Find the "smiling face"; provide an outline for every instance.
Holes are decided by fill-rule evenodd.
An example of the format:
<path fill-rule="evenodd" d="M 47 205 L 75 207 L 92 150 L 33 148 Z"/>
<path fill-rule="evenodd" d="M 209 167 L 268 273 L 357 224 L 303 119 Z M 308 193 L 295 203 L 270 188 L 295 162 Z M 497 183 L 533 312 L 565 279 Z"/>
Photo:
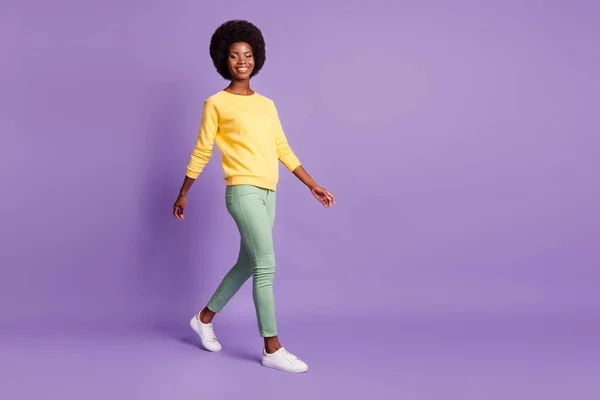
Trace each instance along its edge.
<path fill-rule="evenodd" d="M 247 43 L 243 42 L 236 42 L 230 46 L 227 63 L 229 71 L 233 80 L 239 81 L 244 80 L 248 80 L 254 68 L 254 60 L 251 46 Z"/>

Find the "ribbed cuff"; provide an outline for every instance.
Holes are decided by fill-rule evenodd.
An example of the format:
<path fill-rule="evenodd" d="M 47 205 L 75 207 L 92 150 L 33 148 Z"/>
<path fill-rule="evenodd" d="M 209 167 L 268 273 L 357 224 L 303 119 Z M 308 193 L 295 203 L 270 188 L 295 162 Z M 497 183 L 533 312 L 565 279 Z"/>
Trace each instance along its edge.
<path fill-rule="evenodd" d="M 286 157 L 281 159 L 281 161 L 287 169 L 291 172 L 293 172 L 297 167 L 301 165 L 300 161 L 294 156 L 290 156 L 292 157 Z"/>
<path fill-rule="evenodd" d="M 192 171 L 189 169 L 187 169 L 186 172 L 186 176 L 191 178 L 193 179 L 197 179 L 200 174 L 200 172 L 196 172 Z"/>

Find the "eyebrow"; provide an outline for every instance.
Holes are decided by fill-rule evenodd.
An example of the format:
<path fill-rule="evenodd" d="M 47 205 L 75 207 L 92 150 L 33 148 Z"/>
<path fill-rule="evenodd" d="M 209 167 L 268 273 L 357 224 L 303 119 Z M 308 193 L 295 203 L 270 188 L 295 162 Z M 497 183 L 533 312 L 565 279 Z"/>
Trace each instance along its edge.
<path fill-rule="evenodd" d="M 233 51 L 228 52 L 231 54 L 238 54 L 241 52 Z M 252 53 L 252 52 L 250 49 L 249 51 L 245 51 L 244 53 Z"/>

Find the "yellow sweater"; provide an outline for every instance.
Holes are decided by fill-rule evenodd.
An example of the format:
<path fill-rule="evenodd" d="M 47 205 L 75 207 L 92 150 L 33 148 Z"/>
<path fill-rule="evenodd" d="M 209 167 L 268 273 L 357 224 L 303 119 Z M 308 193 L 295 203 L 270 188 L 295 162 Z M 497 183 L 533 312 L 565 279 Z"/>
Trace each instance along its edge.
<path fill-rule="evenodd" d="M 288 170 L 292 171 L 301 164 L 289 146 L 280 122 L 277 110 L 273 101 L 257 93 L 248 96 L 231 94 L 225 91 L 220 91 L 205 100 L 197 141 L 188 163 L 186 176 L 197 179 L 212 155 L 213 146 L 215 142 L 222 155 L 221 159 L 224 176 L 227 185 L 247 184 L 275 190 L 279 178 L 278 161 L 282 162 Z"/>

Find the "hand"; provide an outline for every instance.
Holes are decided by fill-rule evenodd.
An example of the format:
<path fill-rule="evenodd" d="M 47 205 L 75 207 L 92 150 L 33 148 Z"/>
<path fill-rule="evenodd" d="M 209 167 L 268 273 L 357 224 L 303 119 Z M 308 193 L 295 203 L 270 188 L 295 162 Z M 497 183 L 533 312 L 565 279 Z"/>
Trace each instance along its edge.
<path fill-rule="evenodd" d="M 335 198 L 332 194 L 322 187 L 318 185 L 315 186 L 311 188 L 311 192 L 316 199 L 322 203 L 325 208 L 329 208 L 332 204 L 336 204 Z"/>
<path fill-rule="evenodd" d="M 186 195 L 182 195 L 180 194 L 174 204 L 173 208 L 173 213 L 175 217 L 179 220 L 183 220 L 184 218 L 184 211 L 186 204 Z"/>

